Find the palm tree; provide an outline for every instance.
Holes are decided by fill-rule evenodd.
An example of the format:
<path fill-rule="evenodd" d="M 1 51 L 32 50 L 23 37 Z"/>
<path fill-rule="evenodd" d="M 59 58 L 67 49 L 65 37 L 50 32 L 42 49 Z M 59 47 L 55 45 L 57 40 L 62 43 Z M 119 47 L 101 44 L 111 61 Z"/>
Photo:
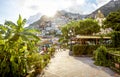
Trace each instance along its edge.
<path fill-rule="evenodd" d="M 39 40 L 39 38 L 34 34 L 40 31 L 34 29 L 24 28 L 26 21 L 26 19 L 23 19 L 23 21 L 20 15 L 19 16 L 19 17 L 17 21 L 17 24 L 16 24 L 11 21 L 5 21 L 4 25 L 6 26 L 4 26 L 7 31 L 4 32 L 4 36 L 5 34 L 4 39 L 7 39 L 9 41 L 16 41 L 20 39 L 20 38 L 24 41 L 35 40 Z"/>
<path fill-rule="evenodd" d="M 6 76 L 13 77 L 17 77 L 15 76 L 21 77 L 25 76 L 27 73 L 28 69 L 27 67 L 32 65 L 29 65 L 31 62 L 29 62 L 29 57 L 28 57 L 31 53 L 35 53 L 37 49 L 35 45 L 35 42 L 30 40 L 34 40 L 37 41 L 40 39 L 34 34 L 39 31 L 36 30 L 27 28 L 24 27 L 24 26 L 26 22 L 26 19 L 21 20 L 23 19 L 21 17 L 19 14 L 19 19 L 17 20 L 17 24 L 16 24 L 11 21 L 5 21 L 4 25 L 0 24 L 0 67 L 1 65 L 0 70 L 0 76 L 3 77 L 8 77 Z M 35 61 L 31 61 L 33 62 Z M 29 52 L 30 51 L 32 52 Z M 7 69 L 4 69 L 5 68 Z"/>

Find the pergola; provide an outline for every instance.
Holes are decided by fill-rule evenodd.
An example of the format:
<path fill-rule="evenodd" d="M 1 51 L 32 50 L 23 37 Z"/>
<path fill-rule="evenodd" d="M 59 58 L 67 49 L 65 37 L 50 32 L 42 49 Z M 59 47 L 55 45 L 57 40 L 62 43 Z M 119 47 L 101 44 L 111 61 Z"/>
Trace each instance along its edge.
<path fill-rule="evenodd" d="M 72 37 L 72 41 L 76 44 L 99 44 L 101 42 L 99 41 L 104 41 L 104 42 L 111 39 L 111 37 L 107 37 L 93 36 L 77 36 L 73 38 Z"/>

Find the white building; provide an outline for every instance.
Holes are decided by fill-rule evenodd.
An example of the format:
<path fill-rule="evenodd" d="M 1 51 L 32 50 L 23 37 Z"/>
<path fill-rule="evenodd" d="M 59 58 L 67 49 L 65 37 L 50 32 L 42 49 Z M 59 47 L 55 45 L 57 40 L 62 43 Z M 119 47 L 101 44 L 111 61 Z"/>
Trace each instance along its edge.
<path fill-rule="evenodd" d="M 100 29 L 101 32 L 97 33 L 98 34 L 106 34 L 111 32 L 113 30 L 111 28 L 103 29 L 103 22 L 105 19 L 104 15 L 99 9 L 97 13 L 95 16 L 96 21 L 98 21 L 98 25 L 99 24 L 101 28 Z"/>

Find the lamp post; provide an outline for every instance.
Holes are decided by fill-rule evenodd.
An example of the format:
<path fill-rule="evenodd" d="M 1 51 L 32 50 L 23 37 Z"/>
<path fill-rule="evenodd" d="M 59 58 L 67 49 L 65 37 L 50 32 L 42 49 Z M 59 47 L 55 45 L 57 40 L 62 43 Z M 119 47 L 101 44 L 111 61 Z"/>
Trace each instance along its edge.
<path fill-rule="evenodd" d="M 68 34 L 68 35 L 70 38 L 70 50 L 69 55 L 72 55 L 73 54 L 72 49 L 72 39 L 73 33 L 71 29 L 70 30 Z"/>

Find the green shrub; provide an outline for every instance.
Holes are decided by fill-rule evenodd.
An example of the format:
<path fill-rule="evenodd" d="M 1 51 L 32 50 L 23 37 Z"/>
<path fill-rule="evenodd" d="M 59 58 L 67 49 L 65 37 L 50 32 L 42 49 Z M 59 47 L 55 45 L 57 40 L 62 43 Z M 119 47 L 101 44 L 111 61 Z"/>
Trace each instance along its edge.
<path fill-rule="evenodd" d="M 120 64 L 120 49 L 119 48 L 115 49 L 117 48 L 113 49 L 112 48 L 108 50 L 108 57 L 109 55 L 108 59 L 110 62 L 110 66 L 109 67 L 115 71 L 119 73 L 120 73 L 120 67 L 116 67 L 116 64 Z"/>
<path fill-rule="evenodd" d="M 37 50 L 37 46 L 36 48 L 35 44 L 39 39 L 39 38 L 31 32 L 34 31 L 34 34 L 36 30 L 32 30 L 27 28 L 24 28 L 24 26 L 26 21 L 24 18 L 23 21 L 20 15 L 18 21 L 17 19 L 17 24 L 14 23 L 10 21 L 5 21 L 5 24 L 3 25 L 0 24 L 0 77 L 24 77 L 29 73 L 27 72 L 31 69 L 28 67 L 36 66 L 37 66 L 37 65 L 41 60 L 38 55 Z M 37 67 L 32 68 L 34 69 Z M 34 53 L 35 55 L 35 56 L 33 55 Z M 30 55 L 31 57 L 29 57 Z M 31 60 L 29 59 L 31 58 Z M 41 68 L 41 65 L 40 66 Z"/>
<path fill-rule="evenodd" d="M 41 73 L 41 72 L 44 67 L 42 65 L 42 55 L 41 55 L 37 53 L 33 53 L 28 56 L 27 55 L 27 60 L 28 66 L 27 65 L 28 69 L 27 67 L 28 70 L 28 74 L 31 76 L 29 77 L 33 77 Z M 38 72 L 38 70 L 39 70 L 39 71 Z M 31 71 L 32 71 L 32 72 L 31 73 Z"/>
<path fill-rule="evenodd" d="M 119 47 L 120 47 L 120 32 L 118 31 L 114 31 L 112 34 L 112 38 L 111 36 L 112 40 L 112 44 L 114 48 Z"/>
<path fill-rule="evenodd" d="M 24 27 L 26 21 L 24 18 L 23 21 L 20 15 L 18 21 L 17 19 L 17 24 L 12 22 L 13 21 L 5 21 L 5 24 L 3 25 L 0 24 L 0 77 L 26 77 L 29 73 L 31 76 L 32 77 L 36 77 L 37 74 L 41 73 L 42 69 L 49 63 L 50 57 L 55 51 L 55 49 L 53 48 L 50 49 L 50 54 L 40 55 L 38 52 L 38 47 L 36 46 L 37 42 L 41 39 L 35 35 L 37 31 L 37 33 L 39 33 L 38 31 L 33 29 L 25 28 Z"/>
<path fill-rule="evenodd" d="M 117 63 L 120 63 L 120 49 L 109 49 L 108 51 L 108 55 L 110 55 L 113 60 L 110 60 L 115 62 Z"/>
<path fill-rule="evenodd" d="M 98 45 L 74 45 L 73 48 L 73 54 L 77 56 L 80 55 L 93 55 L 93 51 L 97 49 Z"/>
<path fill-rule="evenodd" d="M 95 64 L 98 65 L 105 66 L 109 66 L 109 60 L 108 62 L 106 55 L 107 57 L 107 50 L 105 46 L 101 46 L 95 50 L 94 53 Z"/>
<path fill-rule="evenodd" d="M 73 48 L 73 54 L 75 55 L 79 55 L 83 53 L 84 49 L 84 47 L 79 45 L 74 45 Z"/>
<path fill-rule="evenodd" d="M 55 48 L 54 47 L 50 47 L 48 50 L 48 54 L 51 56 L 53 56 L 55 52 Z"/>

